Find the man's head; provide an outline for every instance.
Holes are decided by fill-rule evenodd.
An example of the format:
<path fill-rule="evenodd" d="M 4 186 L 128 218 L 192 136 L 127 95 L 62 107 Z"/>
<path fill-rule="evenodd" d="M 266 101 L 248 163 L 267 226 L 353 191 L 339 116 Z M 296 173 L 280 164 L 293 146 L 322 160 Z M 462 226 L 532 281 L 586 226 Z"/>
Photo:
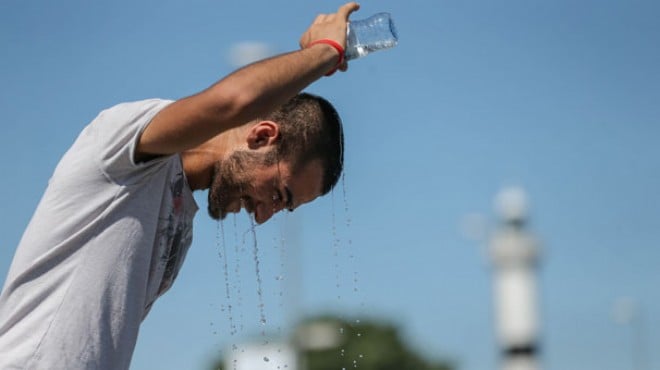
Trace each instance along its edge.
<path fill-rule="evenodd" d="M 272 113 L 250 124 L 245 135 L 248 150 L 237 150 L 216 164 L 209 193 L 209 214 L 216 219 L 224 218 L 229 212 L 238 212 L 243 206 L 249 212 L 253 212 L 258 223 L 264 222 L 281 209 L 293 209 L 331 191 L 338 181 L 343 167 L 343 133 L 341 121 L 336 111 L 329 102 L 320 97 L 304 93 L 295 97 Z"/>
<path fill-rule="evenodd" d="M 322 195 L 327 194 L 336 184 L 341 175 L 343 167 L 343 154 L 344 140 L 341 120 L 336 110 L 328 101 L 320 97 L 305 93 L 298 95 L 263 119 L 277 123 L 280 128 L 280 137 L 277 149 L 279 159 L 291 162 L 294 166 L 294 171 L 314 160 L 320 161 L 323 168 L 323 186 Z"/>

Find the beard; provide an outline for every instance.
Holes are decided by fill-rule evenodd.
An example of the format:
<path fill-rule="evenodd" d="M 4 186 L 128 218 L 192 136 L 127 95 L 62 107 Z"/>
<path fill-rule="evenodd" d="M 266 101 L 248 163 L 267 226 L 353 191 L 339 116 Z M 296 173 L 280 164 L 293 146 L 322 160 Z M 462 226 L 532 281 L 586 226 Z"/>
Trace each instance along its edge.
<path fill-rule="evenodd" d="M 252 200 L 247 194 L 251 193 L 253 189 L 254 179 L 254 172 L 260 167 L 269 165 L 275 162 L 275 150 L 265 153 L 256 153 L 242 150 L 233 152 L 228 158 L 217 162 L 212 173 L 211 184 L 208 194 L 208 212 L 210 217 L 216 220 L 224 220 L 229 212 L 238 212 L 244 206 L 250 212 L 255 208 Z"/>

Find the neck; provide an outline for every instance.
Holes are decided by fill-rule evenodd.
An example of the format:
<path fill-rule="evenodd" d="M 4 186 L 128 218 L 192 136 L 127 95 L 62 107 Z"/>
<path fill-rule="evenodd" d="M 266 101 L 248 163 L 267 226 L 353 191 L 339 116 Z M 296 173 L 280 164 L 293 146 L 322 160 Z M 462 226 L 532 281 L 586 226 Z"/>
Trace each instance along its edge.
<path fill-rule="evenodd" d="M 247 125 L 227 130 L 222 133 L 192 149 L 185 151 L 181 154 L 184 171 L 191 190 L 204 190 L 210 188 L 213 174 L 216 164 L 224 159 L 235 150 L 238 149 L 243 139 Z"/>
<path fill-rule="evenodd" d="M 210 160 L 209 155 L 198 151 L 195 148 L 182 153 L 181 155 L 183 167 L 186 178 L 191 190 L 203 190 L 209 188 L 211 180 L 213 168 L 213 164 Z"/>
<path fill-rule="evenodd" d="M 234 148 L 233 141 L 228 137 L 223 137 L 219 136 L 199 146 L 186 151 L 181 154 L 184 171 L 188 182 L 192 190 L 204 190 L 210 188 L 214 169 L 217 163 L 225 158 Z"/>

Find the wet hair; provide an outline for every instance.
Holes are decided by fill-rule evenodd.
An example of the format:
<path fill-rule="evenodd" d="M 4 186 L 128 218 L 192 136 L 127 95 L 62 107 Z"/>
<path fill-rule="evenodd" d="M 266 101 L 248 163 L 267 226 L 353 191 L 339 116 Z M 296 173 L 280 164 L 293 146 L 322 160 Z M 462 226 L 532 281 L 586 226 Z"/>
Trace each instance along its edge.
<path fill-rule="evenodd" d="M 311 161 L 319 160 L 323 166 L 322 195 L 326 194 L 332 190 L 340 178 L 343 168 L 343 153 L 344 141 L 342 123 L 338 113 L 328 101 L 321 97 L 307 93 L 301 93 L 291 99 L 279 108 L 263 118 L 279 124 L 280 136 L 277 151 L 280 160 L 289 160 L 292 164 L 294 174 Z"/>

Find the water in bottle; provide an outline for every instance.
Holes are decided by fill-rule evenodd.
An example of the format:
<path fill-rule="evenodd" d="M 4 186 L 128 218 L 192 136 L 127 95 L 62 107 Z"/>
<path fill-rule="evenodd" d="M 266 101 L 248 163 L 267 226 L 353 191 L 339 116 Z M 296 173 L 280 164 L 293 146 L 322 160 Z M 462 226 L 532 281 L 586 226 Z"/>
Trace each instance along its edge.
<path fill-rule="evenodd" d="M 347 43 L 345 53 L 346 61 L 363 57 L 374 51 L 394 47 L 398 41 L 398 35 L 396 29 L 389 13 L 378 13 L 366 19 L 348 22 Z"/>

